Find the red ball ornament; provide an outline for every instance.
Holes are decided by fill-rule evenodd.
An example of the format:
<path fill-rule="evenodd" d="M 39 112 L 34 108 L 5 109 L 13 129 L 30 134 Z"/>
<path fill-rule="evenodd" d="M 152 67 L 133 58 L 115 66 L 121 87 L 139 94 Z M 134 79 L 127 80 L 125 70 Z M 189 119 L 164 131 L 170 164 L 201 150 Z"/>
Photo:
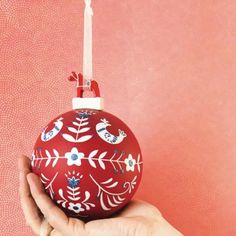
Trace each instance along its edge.
<path fill-rule="evenodd" d="M 102 110 L 102 101 L 97 83 L 93 80 L 89 86 L 84 86 L 82 74 L 74 74 L 69 79 L 72 81 L 77 81 L 77 98 L 73 98 L 73 110 L 60 115 L 51 121 L 43 130 L 36 141 L 33 152 L 31 165 L 32 171 L 39 176 L 44 186 L 45 190 L 54 202 L 69 216 L 76 217 L 82 219 L 91 219 L 104 218 L 110 216 L 122 208 L 131 200 L 139 185 L 141 178 L 143 165 L 141 151 L 138 143 L 134 135 L 127 125 L 115 116 Z M 96 94 L 94 98 L 83 98 L 83 94 L 87 87 Z"/>

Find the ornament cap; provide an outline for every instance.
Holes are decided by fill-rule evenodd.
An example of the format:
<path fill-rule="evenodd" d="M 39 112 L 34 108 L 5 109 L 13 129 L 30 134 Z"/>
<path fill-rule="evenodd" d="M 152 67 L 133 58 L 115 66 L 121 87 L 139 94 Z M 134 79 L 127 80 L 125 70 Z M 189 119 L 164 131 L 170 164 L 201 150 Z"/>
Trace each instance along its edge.
<path fill-rule="evenodd" d="M 103 110 L 104 106 L 104 102 L 103 98 L 100 97 L 100 92 L 98 84 L 95 80 L 91 80 L 85 81 L 82 74 L 78 74 L 72 71 L 72 75 L 67 79 L 70 81 L 76 81 L 77 93 L 77 97 L 73 98 L 72 100 L 72 104 L 73 110 L 80 109 L 88 109 Z M 89 91 L 93 92 L 94 97 L 84 97 L 84 93 L 85 91 Z"/>
<path fill-rule="evenodd" d="M 99 97 L 90 97 L 86 98 L 76 97 L 72 99 L 72 102 L 73 110 L 80 109 L 88 109 L 103 110 L 104 108 L 104 102 L 103 98 Z"/>

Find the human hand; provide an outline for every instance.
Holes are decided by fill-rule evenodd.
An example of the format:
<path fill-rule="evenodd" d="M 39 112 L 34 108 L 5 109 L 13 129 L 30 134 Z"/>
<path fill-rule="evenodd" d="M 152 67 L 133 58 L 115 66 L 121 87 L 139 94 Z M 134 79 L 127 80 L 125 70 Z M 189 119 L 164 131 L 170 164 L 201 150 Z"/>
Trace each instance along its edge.
<path fill-rule="evenodd" d="M 67 217 L 63 211 L 55 205 L 45 192 L 39 177 L 31 172 L 30 163 L 30 159 L 25 156 L 21 156 L 18 161 L 20 176 L 20 184 L 19 193 L 22 207 L 25 217 L 27 223 L 32 229 L 36 235 L 42 235 L 42 225 L 45 218 L 52 227 L 50 233 L 45 235 L 56 236 L 116 236 L 181 236 L 182 234 L 175 229 L 164 219 L 159 211 L 152 205 L 142 201 L 132 201 L 118 214 L 113 218 L 96 220 L 85 223 L 79 219 Z"/>

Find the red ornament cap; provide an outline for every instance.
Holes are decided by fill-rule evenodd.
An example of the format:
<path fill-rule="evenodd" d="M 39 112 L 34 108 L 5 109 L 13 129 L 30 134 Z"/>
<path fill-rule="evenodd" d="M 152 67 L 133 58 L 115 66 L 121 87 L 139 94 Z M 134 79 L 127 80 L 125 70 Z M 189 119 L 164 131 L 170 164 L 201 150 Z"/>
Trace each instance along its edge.
<path fill-rule="evenodd" d="M 77 93 L 77 97 L 73 98 L 72 101 L 72 106 L 74 110 L 79 109 L 88 109 L 103 110 L 104 106 L 104 102 L 103 98 L 100 97 L 100 92 L 98 84 L 95 80 L 89 80 L 85 81 L 82 74 L 81 73 L 77 74 L 73 71 L 72 74 L 68 79 L 70 81 L 76 81 Z M 89 91 L 93 92 L 94 97 L 84 97 L 84 92 L 87 92 L 85 91 Z"/>

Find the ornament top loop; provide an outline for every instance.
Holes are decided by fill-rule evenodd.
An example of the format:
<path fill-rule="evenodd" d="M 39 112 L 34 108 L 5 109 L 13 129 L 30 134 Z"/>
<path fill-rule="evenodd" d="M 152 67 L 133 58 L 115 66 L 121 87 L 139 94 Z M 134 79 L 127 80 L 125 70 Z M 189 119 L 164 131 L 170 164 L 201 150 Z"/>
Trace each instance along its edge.
<path fill-rule="evenodd" d="M 93 78 L 93 74 L 92 55 L 92 22 L 93 10 L 91 6 L 91 0 L 85 0 L 85 4 L 84 17 L 84 29 L 83 56 L 83 75 L 88 84 L 90 83 Z"/>
<path fill-rule="evenodd" d="M 103 100 L 100 96 L 100 92 L 99 89 L 98 84 L 93 78 L 92 55 L 92 22 L 93 10 L 91 6 L 91 0 L 84 0 L 85 4 L 84 17 L 84 38 L 83 61 L 83 75 L 72 72 L 72 76 L 68 77 L 70 81 L 76 81 L 77 83 L 76 88 L 77 86 L 77 97 L 72 99 L 73 109 L 85 109 L 83 108 L 102 110 L 103 108 Z M 93 92 L 94 98 L 89 97 L 85 98 L 83 93 L 87 90 Z"/>
<path fill-rule="evenodd" d="M 91 4 L 91 0 L 85 0 L 85 2 L 86 6 L 90 6 Z"/>

